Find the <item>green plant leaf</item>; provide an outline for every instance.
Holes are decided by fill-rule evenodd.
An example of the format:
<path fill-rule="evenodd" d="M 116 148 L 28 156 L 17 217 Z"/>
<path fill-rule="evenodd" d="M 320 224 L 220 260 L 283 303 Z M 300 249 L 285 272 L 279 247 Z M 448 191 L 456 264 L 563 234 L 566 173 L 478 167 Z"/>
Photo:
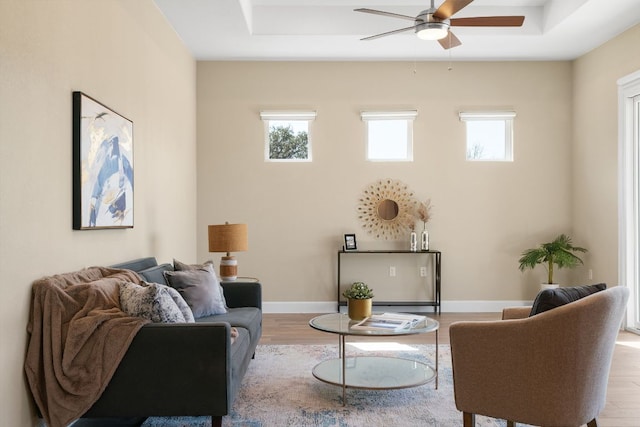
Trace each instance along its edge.
<path fill-rule="evenodd" d="M 573 246 L 571 238 L 565 234 L 561 234 L 555 238 L 552 242 L 542 243 L 536 248 L 525 250 L 521 255 L 519 262 L 519 270 L 523 271 L 529 268 L 532 269 L 539 264 L 545 265 L 548 271 L 548 283 L 553 283 L 554 265 L 559 268 L 572 268 L 584 263 L 574 252 L 586 253 L 587 249 L 581 247 Z"/>

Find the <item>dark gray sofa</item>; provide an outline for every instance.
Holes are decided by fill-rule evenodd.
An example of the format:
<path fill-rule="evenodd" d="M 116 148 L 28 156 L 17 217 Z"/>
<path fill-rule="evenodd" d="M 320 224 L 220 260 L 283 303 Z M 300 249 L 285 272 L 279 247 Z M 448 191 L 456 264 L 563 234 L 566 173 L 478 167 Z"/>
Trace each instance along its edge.
<path fill-rule="evenodd" d="M 250 361 L 254 356 L 262 331 L 262 299 L 260 282 L 239 282 L 221 283 L 228 308 L 228 313 L 195 319 L 197 323 L 153 323 L 143 326 L 137 334 L 101 397 L 82 418 L 115 417 L 176 416 L 212 416 L 212 426 L 221 426 L 222 416 L 228 414 Z M 118 264 L 111 267 L 134 270 L 149 282 L 167 284 L 162 272 L 174 269 L 172 264 L 158 264 L 155 258 L 149 257 Z M 232 345 L 230 335 L 231 327 L 236 327 L 239 333 Z"/>

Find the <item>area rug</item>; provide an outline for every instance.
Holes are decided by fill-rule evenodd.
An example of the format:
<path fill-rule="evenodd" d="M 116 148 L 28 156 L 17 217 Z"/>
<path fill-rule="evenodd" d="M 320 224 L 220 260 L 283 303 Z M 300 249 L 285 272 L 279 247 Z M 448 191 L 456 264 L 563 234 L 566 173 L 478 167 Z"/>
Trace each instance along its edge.
<path fill-rule="evenodd" d="M 258 347 L 255 358 L 251 363 L 234 403 L 231 413 L 223 418 L 223 427 L 282 427 L 286 426 L 305 427 L 416 426 L 454 427 L 462 425 L 462 415 L 455 407 L 452 380 L 450 350 L 448 345 L 439 345 L 439 382 L 437 391 L 433 382 L 414 388 L 391 390 L 369 390 L 347 389 L 347 405 L 342 407 L 342 388 L 316 380 L 311 373 L 314 366 L 324 360 L 337 357 L 337 341 L 335 345 L 262 345 Z M 418 360 L 433 366 L 435 358 L 435 345 L 412 345 L 384 342 L 376 342 L 346 344 L 347 356 L 360 355 L 383 355 Z M 146 420 L 142 427 L 211 427 L 210 417 L 153 417 Z M 476 426 L 487 427 L 506 426 L 505 421 L 476 416 Z"/>

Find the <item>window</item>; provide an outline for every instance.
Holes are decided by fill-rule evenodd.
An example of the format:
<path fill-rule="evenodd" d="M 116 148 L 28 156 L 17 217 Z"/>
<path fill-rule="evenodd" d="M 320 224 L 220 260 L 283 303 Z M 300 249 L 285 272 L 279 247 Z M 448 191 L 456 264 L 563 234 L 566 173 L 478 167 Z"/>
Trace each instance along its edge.
<path fill-rule="evenodd" d="M 630 294 L 627 310 L 626 327 L 636 333 L 640 333 L 640 180 L 640 70 L 618 80 L 618 113 L 619 117 L 618 128 L 618 148 L 620 163 L 618 170 L 619 202 L 619 219 L 618 231 L 619 235 L 618 260 L 618 283 L 629 288 Z"/>
<path fill-rule="evenodd" d="M 398 111 L 394 112 L 361 112 L 362 119 L 366 124 L 367 146 L 367 160 L 374 161 L 413 161 L 413 124 L 414 120 L 417 115 L 417 111 Z"/>
<path fill-rule="evenodd" d="M 315 111 L 285 112 L 287 111 L 265 111 L 260 114 L 261 118 L 264 122 L 265 132 L 265 161 L 299 161 L 308 162 L 312 160 L 311 145 L 311 134 L 310 123 L 315 119 L 316 115 Z"/>
<path fill-rule="evenodd" d="M 460 120 L 466 123 L 466 159 L 470 161 L 513 161 L 513 119 L 516 115 L 515 112 L 459 112 Z"/>

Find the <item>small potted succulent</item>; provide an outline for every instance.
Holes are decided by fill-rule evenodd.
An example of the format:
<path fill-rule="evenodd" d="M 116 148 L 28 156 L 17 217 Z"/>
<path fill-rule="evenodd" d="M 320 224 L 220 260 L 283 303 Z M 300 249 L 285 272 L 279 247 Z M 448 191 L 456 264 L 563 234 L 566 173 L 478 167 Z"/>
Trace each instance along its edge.
<path fill-rule="evenodd" d="M 541 285 L 543 289 L 558 286 L 553 280 L 554 270 L 554 264 L 558 268 L 572 268 L 584 263 L 575 253 L 577 252 L 584 253 L 588 250 L 581 247 L 573 246 L 571 238 L 565 234 L 561 234 L 555 238 L 552 242 L 542 243 L 538 247 L 527 250 L 523 252 L 519 261 L 519 269 L 523 271 L 528 268 L 532 269 L 539 264 L 541 264 L 546 267 L 548 273 L 547 282 Z"/>
<path fill-rule="evenodd" d="M 351 320 L 361 320 L 371 316 L 373 292 L 364 282 L 355 282 L 341 294 L 348 300 L 348 315 Z"/>

